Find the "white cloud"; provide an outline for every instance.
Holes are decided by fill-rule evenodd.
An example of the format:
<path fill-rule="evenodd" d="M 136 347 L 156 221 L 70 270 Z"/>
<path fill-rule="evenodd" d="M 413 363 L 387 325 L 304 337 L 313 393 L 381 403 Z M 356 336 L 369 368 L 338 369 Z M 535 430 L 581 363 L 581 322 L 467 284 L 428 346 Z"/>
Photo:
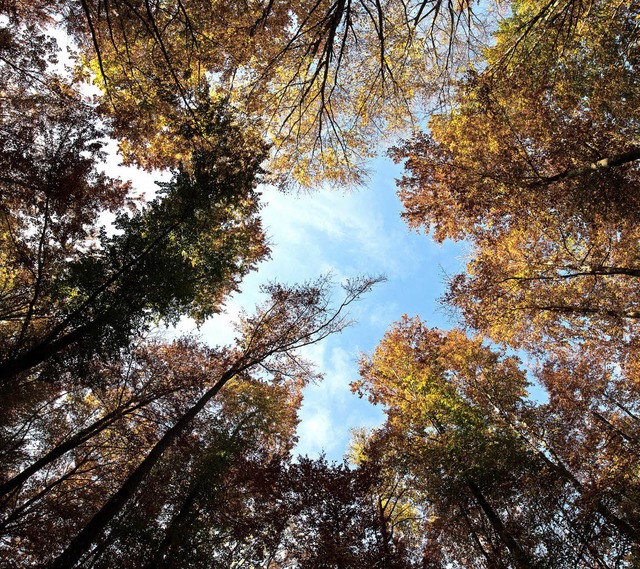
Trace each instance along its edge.
<path fill-rule="evenodd" d="M 333 451 L 338 443 L 340 433 L 336 433 L 336 427 L 334 419 L 326 409 L 319 409 L 306 409 L 301 412 L 301 423 L 298 430 L 299 443 L 296 449 L 297 453 L 304 456 L 317 457 L 324 450 L 328 452 Z"/>
<path fill-rule="evenodd" d="M 302 455 L 317 456 L 324 451 L 330 459 L 339 460 L 347 450 L 352 428 L 364 426 L 371 427 L 381 423 L 381 414 L 351 392 L 350 382 L 358 377 L 357 354 L 356 349 L 346 349 L 341 344 L 341 338 L 337 337 L 325 343 L 315 346 L 311 353 L 305 354 L 316 362 L 325 375 L 324 380 L 305 389 L 304 403 L 300 413 L 301 423 L 298 430 L 299 444 L 296 451 Z"/>

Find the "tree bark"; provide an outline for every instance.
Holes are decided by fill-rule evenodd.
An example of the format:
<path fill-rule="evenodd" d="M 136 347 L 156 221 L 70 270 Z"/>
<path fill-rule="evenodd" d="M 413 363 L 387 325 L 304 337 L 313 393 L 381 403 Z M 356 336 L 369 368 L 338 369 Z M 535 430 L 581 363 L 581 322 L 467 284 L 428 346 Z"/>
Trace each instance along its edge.
<path fill-rule="evenodd" d="M 156 397 L 147 397 L 134 405 L 117 409 L 99 419 L 67 440 L 57 446 L 21 472 L 0 486 L 0 497 L 3 497 L 22 485 L 23 483 L 37 472 L 55 460 L 84 442 L 92 438 L 106 429 L 116 421 L 128 414 L 150 403 Z"/>
<path fill-rule="evenodd" d="M 56 340 L 45 340 L 33 347 L 23 354 L 13 359 L 3 362 L 0 366 L 0 382 L 5 383 L 12 379 L 19 374 L 35 367 L 71 345 L 79 342 L 89 333 L 94 329 L 99 327 L 98 321 L 93 321 L 79 327 Z"/>
<path fill-rule="evenodd" d="M 546 185 L 565 180 L 572 179 L 599 171 L 620 166 L 640 159 L 640 148 L 634 148 L 632 150 L 596 161 L 576 168 L 571 168 L 552 176 L 544 177 L 534 182 L 532 185 L 537 186 Z"/>
<path fill-rule="evenodd" d="M 156 444 L 148 455 L 127 479 L 121 487 L 104 505 L 70 543 L 66 549 L 55 559 L 47 565 L 47 569 L 69 569 L 77 563 L 82 556 L 98 538 L 107 525 L 120 513 L 127 502 L 134 494 L 170 445 L 181 435 L 186 432 L 189 424 L 211 399 L 215 397 L 225 384 L 241 370 L 231 368 L 221 376 L 218 382 L 205 393 L 165 434 Z"/>
<path fill-rule="evenodd" d="M 185 499 L 179 511 L 171 521 L 166 531 L 165 536 L 154 556 L 145 569 L 156 569 L 170 565 L 170 559 L 165 558 L 179 540 L 180 532 L 185 520 L 189 514 L 198 494 L 199 486 L 197 483 L 191 490 Z"/>
<path fill-rule="evenodd" d="M 491 525 L 498 535 L 512 556 L 516 569 L 534 569 L 536 566 L 527 553 L 522 548 L 514 537 L 506 528 L 498 515 L 488 502 L 479 487 L 473 481 L 468 481 L 467 485 L 475 499 L 485 514 Z"/>

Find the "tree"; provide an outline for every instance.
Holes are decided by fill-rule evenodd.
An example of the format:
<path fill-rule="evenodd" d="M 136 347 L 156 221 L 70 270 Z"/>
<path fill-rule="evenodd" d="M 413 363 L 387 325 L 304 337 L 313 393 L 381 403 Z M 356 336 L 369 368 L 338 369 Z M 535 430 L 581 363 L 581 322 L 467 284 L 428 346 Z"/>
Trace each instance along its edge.
<path fill-rule="evenodd" d="M 549 406 L 553 411 L 552 420 L 545 418 L 539 428 L 566 467 L 577 473 L 584 490 L 584 502 L 590 502 L 601 511 L 605 505 L 622 519 L 627 519 L 637 527 L 640 516 L 637 506 L 638 479 L 635 473 L 639 456 L 637 433 L 637 374 L 633 357 L 620 361 L 613 355 L 594 349 L 568 348 L 548 359 L 537 371 L 537 379 L 549 392 Z M 595 460 L 585 460 L 584 456 L 593 456 Z"/>
<path fill-rule="evenodd" d="M 66 81 L 50 69 L 50 58 L 55 58 L 56 46 L 51 38 L 18 26 L 7 26 L 0 31 L 0 88 L 2 92 L 0 131 L 0 164 L 3 173 L 0 179 L 0 235 L 2 268 L 0 274 L 0 359 L 13 359 L 33 335 L 42 334 L 46 328 L 46 320 L 57 304 L 55 280 L 63 274 L 71 261 L 76 261 L 95 238 L 95 229 L 99 213 L 121 209 L 129 188 L 127 184 L 111 178 L 100 172 L 100 163 L 104 157 L 102 149 L 105 130 L 99 125 L 97 112 L 79 93 L 77 83 Z"/>
<path fill-rule="evenodd" d="M 586 333 L 615 341 L 634 333 L 637 308 L 634 287 L 637 265 L 634 242 L 639 210 L 634 188 L 637 184 L 638 168 L 636 84 L 637 52 L 626 47 L 634 38 L 635 7 L 619 7 L 608 2 L 596 2 L 588 12 L 575 12 L 574 33 L 565 33 L 563 19 L 549 21 L 546 36 L 541 27 L 526 34 L 515 49 L 511 37 L 527 23 L 537 4 L 516 4 L 513 17 L 505 20 L 495 36 L 496 44 L 486 52 L 486 69 L 469 72 L 450 111 L 432 116 L 428 133 L 420 133 L 393 152 L 396 159 L 405 161 L 407 175 L 400 182 L 399 194 L 405 206 L 405 217 L 411 227 L 432 231 L 436 240 L 469 239 L 474 249 L 465 274 L 454 277 L 445 300 L 460 309 L 468 325 L 497 341 L 534 351 L 548 349 L 556 342 L 578 341 Z"/>
<path fill-rule="evenodd" d="M 563 22 L 550 23 L 548 28 L 539 28 L 537 36 L 522 39 L 522 58 L 510 57 L 508 67 L 497 73 L 494 66 L 504 55 L 512 31 L 524 24 L 533 9 L 528 3 L 515 5 L 515 15 L 504 21 L 499 32 L 495 34 L 496 44 L 486 51 L 483 71 L 468 70 L 450 110 L 432 115 L 427 133 L 420 133 L 394 150 L 397 160 L 405 160 L 409 175 L 400 182 L 400 196 L 406 208 L 405 217 L 411 226 L 434 230 L 436 239 L 471 237 L 483 232 L 498 235 L 524 216 L 535 219 L 537 212 L 557 211 L 562 218 L 602 216 L 609 220 L 636 219 L 638 206 L 630 190 L 637 176 L 637 110 L 633 93 L 636 81 L 637 53 L 626 48 L 634 36 L 635 7 L 623 8 L 603 0 L 578 19 L 579 34 L 558 45 L 553 31 Z"/>
<path fill-rule="evenodd" d="M 199 398 L 176 419 L 122 484 L 106 501 L 66 547 L 48 566 L 52 568 L 74 566 L 86 552 L 96 546 L 102 533 L 122 511 L 165 454 L 182 437 L 192 431 L 193 422 L 199 414 L 230 380 L 242 377 L 253 368 L 262 367 L 277 380 L 292 375 L 305 374 L 306 367 L 295 355 L 294 350 L 317 342 L 328 335 L 341 330 L 347 323 L 344 313 L 345 309 L 377 281 L 367 278 L 347 283 L 345 298 L 335 311 L 331 308 L 328 293 L 328 281 L 324 279 L 311 285 L 291 288 L 273 285 L 268 290 L 271 300 L 254 315 L 243 317 L 241 325 L 241 333 L 236 348 L 210 364 L 216 372 Z"/>
<path fill-rule="evenodd" d="M 36 383 L 30 387 L 40 391 L 49 386 L 44 399 L 41 394 L 28 404 L 24 400 L 21 406 L 9 403 L 4 405 L 3 438 L 3 467 L 6 478 L 0 485 L 0 497 L 15 510 L 19 502 L 31 501 L 30 491 L 23 490 L 26 482 L 40 493 L 43 482 L 33 483 L 33 476 L 54 479 L 51 468 L 64 456 L 72 452 L 78 456 L 78 449 L 88 445 L 90 447 L 110 441 L 117 446 L 116 439 L 126 431 L 142 433 L 145 420 L 150 424 L 168 419 L 162 416 L 202 387 L 201 354 L 205 350 L 190 340 L 184 339 L 168 345 L 152 342 L 142 343 L 106 362 L 98 360 L 85 370 L 88 374 L 80 386 L 69 370 L 53 384 Z M 21 488 L 21 497 L 14 500 L 4 498 Z"/>
<path fill-rule="evenodd" d="M 586 344 L 596 339 L 612 348 L 626 351 L 629 337 L 634 337 L 639 314 L 636 281 L 640 274 L 637 251 L 638 236 L 635 223 L 611 223 L 599 216 L 590 220 L 562 218 L 558 213 L 553 212 L 515 221 L 509 231 L 499 236 L 484 235 L 477 238 L 465 273 L 453 277 L 444 298 L 447 304 L 460 310 L 466 324 L 477 330 L 481 330 L 495 340 L 541 355 L 571 341 Z"/>
<path fill-rule="evenodd" d="M 163 3 L 142 0 L 101 3 L 67 0 L 53 4 L 36 0 L 28 1 L 29 11 L 14 1 L 5 3 L 4 10 L 19 22 L 42 22 L 63 15 L 59 23 L 74 39 L 79 47 L 81 75 L 94 77 L 96 85 L 104 90 L 102 110 L 110 120 L 126 161 L 154 168 L 178 165 L 191 150 L 208 146 L 206 124 L 196 115 L 200 102 L 208 100 L 210 94 L 230 96 L 240 113 L 255 119 L 261 118 L 276 155 L 269 169 L 282 178 L 291 176 L 307 186 L 326 178 L 338 183 L 361 181 L 365 162 L 372 153 L 371 144 L 382 132 L 411 124 L 422 116 L 426 101 L 442 91 L 449 72 L 455 73 L 486 38 L 486 28 L 492 27 L 494 3 L 476 15 L 472 3 L 380 0 L 273 2 L 265 0 L 245 5 L 224 1 L 191 0 Z"/>
<path fill-rule="evenodd" d="M 385 337 L 370 361 L 363 361 L 362 378 L 356 385 L 373 402 L 385 403 L 388 429 L 398 433 L 398 437 L 407 443 L 386 443 L 393 448 L 398 444 L 407 449 L 407 458 L 403 461 L 396 453 L 394 459 L 405 463 L 419 461 L 414 467 L 420 488 L 432 495 L 431 503 L 435 508 L 444 507 L 435 516 L 455 518 L 458 505 L 451 509 L 450 502 L 456 503 L 455 495 L 465 502 L 463 508 L 482 512 L 492 531 L 483 537 L 493 543 L 492 532 L 509 555 L 515 567 L 535 567 L 532 553 L 525 548 L 491 502 L 515 500 L 508 493 L 514 491 L 511 462 L 527 462 L 527 457 L 518 457 L 517 437 L 498 426 L 491 410 L 473 404 L 478 397 L 491 404 L 496 397 L 499 404 L 514 407 L 527 384 L 523 375 L 512 377 L 513 361 L 499 362 L 495 355 L 468 341 L 459 333 L 442 334 L 435 330 L 424 329 L 418 320 L 411 321 L 406 319 Z M 488 385 L 475 386 L 485 378 Z M 498 553 L 498 558 L 505 562 L 504 554 Z M 508 448 L 509 454 L 499 457 Z M 413 445 L 411 452 L 405 444 Z M 488 394 L 483 388 L 492 389 Z"/>
<path fill-rule="evenodd" d="M 346 464 L 329 464 L 323 456 L 315 460 L 303 457 L 284 471 L 280 484 L 290 513 L 289 521 L 281 543 L 278 557 L 278 567 L 287 568 L 298 567 L 302 569 L 340 567 L 346 569 L 374 568 L 407 569 L 418 566 L 397 527 L 395 532 L 388 511 L 385 515 L 381 496 L 377 493 L 380 481 L 377 465 L 371 464 L 365 467 L 351 468 Z"/>
<path fill-rule="evenodd" d="M 208 373 L 214 373 L 211 363 L 220 353 L 189 341 L 180 341 L 167 346 L 159 344 L 139 349 L 131 361 L 101 372 L 105 385 L 104 390 L 74 394 L 50 409 L 37 429 L 29 425 L 30 440 L 43 445 L 47 438 L 61 437 L 82 428 L 88 419 L 103 412 L 101 407 L 118 406 L 121 398 L 129 389 L 158 390 L 157 396 L 132 412 L 125 411 L 101 431 L 93 433 L 73 446 L 31 475 L 19 493 L 3 503 L 6 516 L 1 524 L 5 551 L 10 551 L 15 562 L 44 561 L 78 530 L 109 493 L 114 492 L 167 430 L 198 398 L 207 384 Z M 198 542 L 210 530 L 204 521 L 226 500 L 235 499 L 240 506 L 247 497 L 243 496 L 240 484 L 245 467 L 264 471 L 270 461 L 284 459 L 293 445 L 302 378 L 284 379 L 275 385 L 245 377 L 240 381 L 233 382 L 166 454 L 152 471 L 148 480 L 112 525 L 107 537 L 92 554 L 94 563 L 110 565 L 117 559 L 124 566 L 142 566 L 158 551 L 158 561 L 168 554 L 172 560 L 178 554 L 170 544 L 179 545 L 182 551 L 192 551 L 187 544 L 190 535 Z M 165 528 L 167 517 L 172 510 L 177 517 L 174 529 Z M 199 554 L 213 556 L 209 548 Z M 223 524 L 222 509 L 219 513 L 221 528 Z M 36 449 L 28 448 L 31 454 L 37 456 Z"/>
<path fill-rule="evenodd" d="M 98 353 L 124 347 L 136 333 L 158 320 L 174 322 L 184 314 L 201 321 L 218 310 L 223 298 L 237 287 L 240 279 L 268 254 L 258 215 L 259 195 L 256 190 L 265 148 L 233 121 L 223 102 L 209 108 L 209 129 L 216 141 L 211 151 L 196 153 L 191 159 L 189 172 L 183 168 L 176 172 L 171 182 L 162 185 L 158 196 L 139 211 L 117 216 L 114 234 L 100 233 L 100 245 L 75 251 L 75 257 L 60 257 L 49 250 L 57 243 L 48 239 L 29 244 L 48 259 L 57 259 L 57 270 L 43 273 L 31 284 L 33 301 L 28 308 L 11 307 L 11 328 L 6 329 L 0 375 L 5 383 L 45 361 L 50 364 L 71 345 L 75 345 L 73 356 L 67 351 L 65 356 L 82 360 L 83 352 L 92 358 Z M 17 242 L 9 254 L 20 259 L 26 244 Z M 47 296 L 40 296 L 39 289 L 45 285 L 49 290 Z"/>
<path fill-rule="evenodd" d="M 108 567 L 117 560 L 122 566 L 141 567 L 222 567 L 232 565 L 242 559 L 257 566 L 274 550 L 287 517 L 278 499 L 281 489 L 277 476 L 283 463 L 287 463 L 294 440 L 302 381 L 269 384 L 247 378 L 231 383 L 220 394 L 220 399 L 197 420 L 191 433 L 171 448 L 152 472 L 145 484 L 111 526 L 106 542 L 93 553 L 94 565 Z"/>
<path fill-rule="evenodd" d="M 373 433 L 364 451 L 409 483 L 415 492 L 413 501 L 424 520 L 425 552 L 434 567 L 456 562 L 464 566 L 565 567 L 623 559 L 640 541 L 640 527 L 626 497 L 614 499 L 615 483 L 605 491 L 606 482 L 599 487 L 601 493 L 593 492 L 584 451 L 567 460 L 571 442 L 547 435 L 560 418 L 554 407 L 534 405 L 526 399 L 527 378 L 515 358 L 502 356 L 456 330 L 446 333 L 427 328 L 417 319 L 405 319 L 390 330 L 371 357 L 363 360 L 360 380 L 353 386 L 375 403 L 383 404 L 388 417 L 385 425 Z M 580 436 L 587 432 L 576 425 Z"/>
<path fill-rule="evenodd" d="M 12 407 L 3 426 L 7 441 L 2 450 L 21 451 L 17 460 L 3 460 L 3 484 L 1 533 L 6 547 L 28 559 L 30 554 L 44 558 L 56 544 L 47 530 L 64 540 L 96 505 L 140 461 L 140 453 L 154 443 L 167 423 L 171 423 L 200 392 L 205 378 L 202 369 L 203 349 L 192 341 L 184 340 L 169 345 L 153 344 L 137 346 L 129 352 L 107 361 L 97 360 L 85 370 L 86 374 L 80 386 L 72 371 L 68 371 L 54 383 L 46 384 L 49 400 L 42 402 L 41 393 L 30 406 Z M 39 391 L 44 387 L 35 382 L 34 387 Z"/>

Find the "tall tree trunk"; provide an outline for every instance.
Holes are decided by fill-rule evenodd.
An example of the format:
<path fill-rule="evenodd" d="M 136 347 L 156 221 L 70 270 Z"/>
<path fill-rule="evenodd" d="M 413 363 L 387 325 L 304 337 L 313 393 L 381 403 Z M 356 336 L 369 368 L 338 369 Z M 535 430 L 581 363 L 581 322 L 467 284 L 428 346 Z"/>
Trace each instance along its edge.
<path fill-rule="evenodd" d="M 477 548 L 480 552 L 487 562 L 488 567 L 504 567 L 504 564 L 498 559 L 493 559 L 490 555 L 486 550 L 481 541 L 475 529 L 467 511 L 462 505 L 461 508 L 461 512 L 464 519 L 466 523 L 472 538 Z"/>
<path fill-rule="evenodd" d="M 630 435 L 625 431 L 613 424 L 603 415 L 594 409 L 590 409 L 591 414 L 599 421 L 605 425 L 609 430 L 618 435 L 623 439 L 628 442 L 632 444 L 637 445 L 639 441 L 634 437 Z"/>
<path fill-rule="evenodd" d="M 126 480 L 122 486 L 104 505 L 70 543 L 66 549 L 55 559 L 47 565 L 47 569 L 71 569 L 88 549 L 94 544 L 108 524 L 120 513 L 127 502 L 134 494 L 170 445 L 180 436 L 186 432 L 191 422 L 196 416 L 218 393 L 227 382 L 242 370 L 231 368 L 221 376 L 218 382 L 205 393 L 165 434 L 156 444 L 147 456 Z"/>
<path fill-rule="evenodd" d="M 595 507 L 596 512 L 600 514 L 606 521 L 612 525 L 623 535 L 636 544 L 640 544 L 640 531 L 635 527 L 625 520 L 621 518 L 609 509 L 606 505 L 596 498 Z M 584 488 L 580 481 L 575 478 L 572 473 L 568 471 L 564 465 L 556 465 L 556 471 L 561 474 L 564 478 L 571 482 L 575 489 L 584 494 Z"/>
<path fill-rule="evenodd" d="M 32 369 L 43 362 L 47 360 L 71 345 L 80 342 L 88 334 L 99 327 L 98 321 L 93 321 L 79 327 L 74 330 L 55 340 L 46 339 L 29 349 L 21 355 L 0 364 L 0 383 L 7 383 L 21 373 Z"/>
<path fill-rule="evenodd" d="M 68 452 L 83 443 L 97 435 L 106 429 L 119 419 L 145 406 L 162 395 L 154 397 L 148 397 L 130 406 L 121 407 L 107 414 L 73 436 L 60 444 L 15 476 L 6 482 L 0 485 L 0 497 L 3 497 L 22 485 L 25 481 L 37 472 Z"/>
<path fill-rule="evenodd" d="M 506 528 L 498 515 L 488 502 L 479 487 L 473 481 L 468 481 L 467 485 L 478 504 L 484 512 L 492 527 L 508 550 L 513 558 L 514 564 L 517 569 L 534 569 L 536 566 L 527 553 L 522 548 L 514 537 Z"/>
<path fill-rule="evenodd" d="M 584 489 L 583 485 L 555 454 L 547 443 L 539 437 L 535 436 L 532 437 L 528 427 L 524 423 L 524 430 L 521 426 L 512 423 L 509 417 L 503 414 L 503 418 L 506 418 L 509 425 L 514 431 L 560 479 L 569 483 L 579 494 L 584 495 Z M 617 529 L 623 535 L 636 544 L 640 544 L 640 531 L 635 527 L 625 520 L 621 518 L 611 511 L 606 505 L 596 498 L 595 505 L 595 509 L 603 518 Z M 551 460 L 540 448 L 541 443 L 553 456 L 555 460 Z"/>
<path fill-rule="evenodd" d="M 174 516 L 166 530 L 165 536 L 153 558 L 145 569 L 156 569 L 171 565 L 170 559 L 166 559 L 166 556 L 180 539 L 180 532 L 187 517 L 188 516 L 197 497 L 200 486 L 196 483 L 185 499 L 178 513 Z"/>

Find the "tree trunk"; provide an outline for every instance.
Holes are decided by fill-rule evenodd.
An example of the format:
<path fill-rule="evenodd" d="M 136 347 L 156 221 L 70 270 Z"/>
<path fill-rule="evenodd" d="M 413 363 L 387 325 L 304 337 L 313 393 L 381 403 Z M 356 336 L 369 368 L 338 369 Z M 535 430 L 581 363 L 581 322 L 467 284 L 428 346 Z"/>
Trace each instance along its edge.
<path fill-rule="evenodd" d="M 629 523 L 616 515 L 604 504 L 597 497 L 594 505 L 596 512 L 600 514 L 603 518 L 617 529 L 623 535 L 636 544 L 640 544 L 640 531 Z M 542 452 L 538 451 L 539 455 L 549 467 L 559 475 L 563 479 L 569 482 L 581 495 L 584 494 L 584 488 L 581 482 L 560 462 L 553 462 Z"/>
<path fill-rule="evenodd" d="M 577 178 L 601 170 L 617 167 L 640 159 L 640 148 L 635 148 L 630 151 L 599 160 L 595 162 L 589 163 L 577 168 L 568 169 L 558 174 L 551 176 L 542 178 L 531 184 L 537 186 L 546 185 L 564 180 Z"/>
<path fill-rule="evenodd" d="M 194 406 L 189 409 L 165 434 L 156 444 L 148 455 L 127 479 L 119 490 L 112 496 L 79 533 L 59 556 L 47 565 L 47 569 L 69 569 L 73 567 L 87 550 L 92 546 L 109 523 L 120 513 L 127 502 L 134 494 L 170 445 L 181 435 L 185 433 L 190 423 L 209 401 L 214 398 L 223 386 L 240 371 L 232 368 L 221 376 L 220 380 L 203 395 Z"/>
<path fill-rule="evenodd" d="M 76 329 L 55 340 L 46 339 L 31 348 L 21 355 L 0 364 L 0 383 L 7 383 L 17 375 L 35 367 L 71 345 L 80 342 L 88 334 L 93 330 L 99 327 L 98 320 L 83 325 Z"/>
<path fill-rule="evenodd" d="M 479 487 L 473 481 L 468 481 L 467 485 L 475 499 L 485 514 L 491 525 L 498 535 L 503 543 L 509 551 L 513 559 L 516 569 L 534 569 L 536 566 L 527 553 L 522 548 L 514 537 L 505 527 L 499 516 L 487 501 Z"/>
<path fill-rule="evenodd" d="M 122 407 L 111 412 L 77 433 L 72 437 L 55 447 L 42 457 L 15 476 L 0 486 L 0 497 L 5 496 L 15 489 L 19 487 L 29 478 L 46 466 L 69 451 L 103 431 L 119 419 L 132 412 L 143 407 L 155 399 L 155 397 L 148 397 L 129 407 Z"/>
<path fill-rule="evenodd" d="M 173 518 L 167 529 L 163 540 L 150 563 L 144 569 L 156 569 L 171 565 L 170 559 L 165 559 L 166 556 L 180 539 L 180 531 L 183 526 L 185 520 L 190 512 L 198 494 L 199 489 L 199 485 L 195 484 L 185 499 L 179 511 Z"/>

